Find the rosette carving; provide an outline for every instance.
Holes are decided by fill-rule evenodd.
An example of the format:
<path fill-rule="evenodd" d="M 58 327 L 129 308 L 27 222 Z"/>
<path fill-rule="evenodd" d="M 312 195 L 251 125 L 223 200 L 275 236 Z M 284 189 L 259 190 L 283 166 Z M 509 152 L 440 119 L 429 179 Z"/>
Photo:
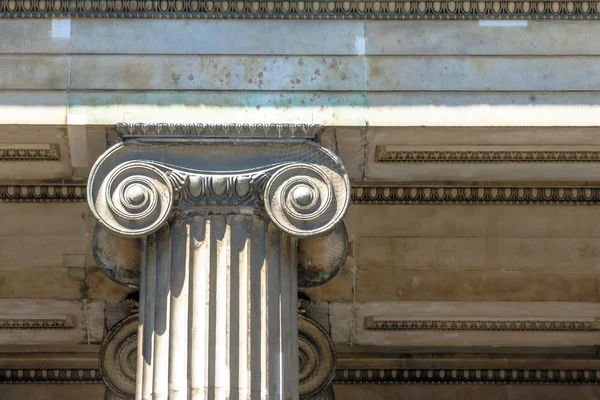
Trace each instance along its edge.
<path fill-rule="evenodd" d="M 138 314 L 134 314 L 124 319 L 115 325 L 107 334 L 104 338 L 102 343 L 100 355 L 100 368 L 104 382 L 108 388 L 117 395 L 127 399 L 134 398 L 137 363 Z"/>
<path fill-rule="evenodd" d="M 93 197 L 95 211 L 98 215 L 100 223 L 111 232 L 124 236 L 135 237 L 145 236 L 154 232 L 165 222 L 171 210 L 174 195 L 171 181 L 166 173 L 150 163 L 138 162 L 133 161 L 124 163 L 111 171 L 103 181 L 100 195 Z"/>
<path fill-rule="evenodd" d="M 299 369 L 299 391 L 301 399 L 307 399 L 316 400 L 321 394 L 326 393 L 334 378 L 336 361 L 336 356 L 333 343 L 328 333 L 317 323 L 313 320 L 303 315 L 298 315 Z"/>
<path fill-rule="evenodd" d="M 317 236 L 329 232 L 344 216 L 347 206 L 347 187 L 339 184 L 344 179 L 334 172 L 320 165 L 298 163 L 283 167 L 275 172 L 266 185 L 264 196 L 266 210 L 273 222 L 282 230 L 296 237 L 308 237 Z"/>

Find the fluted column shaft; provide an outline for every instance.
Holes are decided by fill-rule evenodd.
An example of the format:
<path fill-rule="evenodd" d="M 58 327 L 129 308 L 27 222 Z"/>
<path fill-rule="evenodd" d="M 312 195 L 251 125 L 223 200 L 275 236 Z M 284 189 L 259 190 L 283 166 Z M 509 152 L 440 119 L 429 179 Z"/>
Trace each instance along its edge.
<path fill-rule="evenodd" d="M 296 240 L 259 216 L 239 215 L 200 215 L 176 216 L 168 225 L 147 238 L 140 285 L 140 338 L 137 399 L 298 399 L 298 357 Z"/>

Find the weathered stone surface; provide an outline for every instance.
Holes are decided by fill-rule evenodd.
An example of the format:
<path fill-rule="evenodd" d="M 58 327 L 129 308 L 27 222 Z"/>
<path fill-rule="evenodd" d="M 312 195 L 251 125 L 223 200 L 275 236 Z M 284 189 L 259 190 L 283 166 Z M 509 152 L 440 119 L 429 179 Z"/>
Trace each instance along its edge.
<path fill-rule="evenodd" d="M 596 301 L 600 300 L 598 273 L 594 271 L 585 272 L 565 271 L 527 271 L 471 270 L 460 274 L 456 270 L 414 269 L 358 270 L 356 274 L 356 300 L 361 302 L 372 301 L 389 301 L 410 300 L 433 301 L 544 301 Z"/>
<path fill-rule="evenodd" d="M 366 58 L 368 87 L 370 91 L 564 91 L 581 90 L 588 91 L 600 89 L 600 79 L 593 73 L 600 68 L 600 58 L 587 56 L 583 57 L 535 57 L 525 56 L 487 57 L 483 56 L 473 57 L 458 56 L 452 57 L 436 57 L 408 56 L 396 57 L 385 56 Z"/>
<path fill-rule="evenodd" d="M 78 53 L 151 54 L 224 54 L 305 55 L 354 55 L 356 48 L 356 37 L 363 37 L 364 23 L 360 21 L 337 21 L 331 24 L 324 24 L 320 21 L 254 21 L 250 20 L 236 21 L 200 20 L 129 20 L 125 21 L 105 19 L 77 19 L 72 21 L 71 32 L 71 51 Z"/>
<path fill-rule="evenodd" d="M 370 126 L 595 126 L 600 124 L 597 99 L 598 95 L 594 92 L 563 92 L 559 93 L 539 92 L 522 93 L 518 92 L 477 92 L 375 93 L 369 92 L 367 96 L 367 120 Z"/>
<path fill-rule="evenodd" d="M 591 42 L 582 38 L 600 35 L 600 27 L 593 21 L 536 21 L 528 20 L 525 26 L 483 27 L 476 21 L 366 21 L 365 28 L 367 43 L 367 54 L 382 55 L 510 55 L 596 55 L 600 53 L 600 44 Z"/>
<path fill-rule="evenodd" d="M 0 113 L 0 124 L 63 125 L 67 122 L 67 106 L 68 102 L 67 91 L 30 91 L 26 90 L 22 91 L 8 90 L 4 91 L 0 91 L 0 107 L 7 112 Z"/>
<path fill-rule="evenodd" d="M 29 398 L 34 398 L 38 400 L 79 400 L 83 398 L 90 400 L 104 400 L 105 385 L 99 384 L 73 385 L 55 385 L 41 384 L 35 385 L 9 384 L 0 386 L 0 394 L 4 400 L 19 400 Z"/>
<path fill-rule="evenodd" d="M 19 55 L 2 55 L 0 58 L 0 68 L 3 72 L 0 76 L 0 90 L 65 90 L 68 86 L 68 58 L 64 56 Z"/>
<path fill-rule="evenodd" d="M 73 235 L 67 236 L 43 236 L 3 236 L 0 242 L 0 268 L 13 267 L 25 267 L 58 268 L 64 266 L 64 255 L 86 255 L 88 243 L 84 235 L 77 236 Z"/>
<path fill-rule="evenodd" d="M 70 61 L 71 77 L 70 84 L 72 89 L 131 90 L 229 90 L 244 91 L 277 90 L 300 91 L 365 91 L 365 79 L 364 62 L 358 57 L 306 56 L 162 56 L 93 56 L 72 56 Z"/>
<path fill-rule="evenodd" d="M 333 301 L 337 302 L 352 301 L 354 294 L 353 289 L 354 271 L 348 267 L 347 263 L 338 273 L 336 277 L 323 285 L 313 288 L 302 289 L 302 291 L 308 295 L 313 301 Z"/>
<path fill-rule="evenodd" d="M 31 20 L 5 19 L 0 20 L 0 35 L 3 39 L 0 42 L 0 54 L 13 53 L 25 54 L 29 53 L 46 54 L 50 53 L 57 54 L 68 52 L 70 43 L 68 40 L 57 40 L 52 38 L 52 20 L 48 19 Z"/>
<path fill-rule="evenodd" d="M 0 269 L 0 298 L 17 298 L 71 300 L 81 299 L 83 295 L 85 285 L 84 281 L 68 279 L 69 268 L 27 268 L 17 267 L 9 269 L 7 268 Z"/>
<path fill-rule="evenodd" d="M 161 122 L 184 123 L 198 122 L 207 123 L 263 123 L 267 121 L 271 123 L 320 123 L 326 125 L 363 125 L 365 121 L 364 117 L 365 95 L 358 93 L 348 93 L 334 92 L 325 94 L 305 92 L 292 93 L 288 92 L 177 92 L 130 92 L 126 91 L 110 92 L 93 91 L 91 92 L 80 91 L 71 93 L 70 112 L 84 117 L 89 124 L 111 125 L 120 122 Z"/>
<path fill-rule="evenodd" d="M 0 206 L 0 237 L 46 236 L 59 237 L 85 235 L 86 231 L 87 207 L 86 203 L 50 203 L 46 204 L 42 203 L 30 203 L 26 204 L 12 203 L 2 203 Z M 29 256 L 32 256 L 31 251 L 23 251 Z M 14 241 L 20 241 L 15 238 Z M 71 241 L 70 237 L 67 241 Z"/>
<path fill-rule="evenodd" d="M 418 269 L 459 269 L 463 271 L 472 269 L 495 270 L 510 270 L 577 271 L 597 271 L 599 267 L 598 256 L 600 252 L 600 239 L 576 238 L 455 238 L 450 237 L 438 238 L 382 237 L 361 237 L 355 239 L 354 252 L 355 261 L 359 269 Z"/>

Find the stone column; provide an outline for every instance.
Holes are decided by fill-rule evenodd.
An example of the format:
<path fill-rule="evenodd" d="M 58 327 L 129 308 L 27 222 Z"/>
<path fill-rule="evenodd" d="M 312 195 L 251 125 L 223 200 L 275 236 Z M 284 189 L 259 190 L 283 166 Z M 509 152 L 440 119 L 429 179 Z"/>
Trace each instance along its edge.
<path fill-rule="evenodd" d="M 332 279 L 347 255 L 347 239 L 342 220 L 349 203 L 349 185 L 347 175 L 338 156 L 315 142 L 320 127 L 299 125 L 232 126 L 176 125 L 119 125 L 121 142 L 109 149 L 94 165 L 88 186 L 88 197 L 91 208 L 99 222 L 94 239 L 94 251 L 100 267 L 115 281 L 140 288 L 140 301 L 137 335 L 134 339 L 131 321 L 119 327 L 121 333 L 111 331 L 103 348 L 104 365 L 115 363 L 105 371 L 105 380 L 113 392 L 126 397 L 135 392 L 135 399 L 293 399 L 313 397 L 328 389 L 336 358 L 329 340 L 325 346 L 300 344 L 299 354 L 297 294 L 298 278 L 302 286 L 313 286 Z M 319 372 L 319 350 L 324 361 Z"/>

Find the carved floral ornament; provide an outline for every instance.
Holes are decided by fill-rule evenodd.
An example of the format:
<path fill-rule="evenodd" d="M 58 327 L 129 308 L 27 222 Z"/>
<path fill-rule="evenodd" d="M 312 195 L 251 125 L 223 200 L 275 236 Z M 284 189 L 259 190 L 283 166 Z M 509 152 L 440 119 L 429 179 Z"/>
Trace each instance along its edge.
<path fill-rule="evenodd" d="M 25 17 L 36 18 L 76 17 L 93 18 L 174 18 L 197 19 L 383 19 L 387 20 L 422 19 L 598 19 L 600 15 L 600 1 L 504 1 L 420 0 L 392 1 L 326 0 L 316 1 L 294 0 L 284 1 L 272 0 L 268 1 L 190 0 L 178 0 L 174 1 L 160 0 L 147 1 L 136 0 L 5 0 L 0 3 L 0 18 L 21 18 Z"/>

